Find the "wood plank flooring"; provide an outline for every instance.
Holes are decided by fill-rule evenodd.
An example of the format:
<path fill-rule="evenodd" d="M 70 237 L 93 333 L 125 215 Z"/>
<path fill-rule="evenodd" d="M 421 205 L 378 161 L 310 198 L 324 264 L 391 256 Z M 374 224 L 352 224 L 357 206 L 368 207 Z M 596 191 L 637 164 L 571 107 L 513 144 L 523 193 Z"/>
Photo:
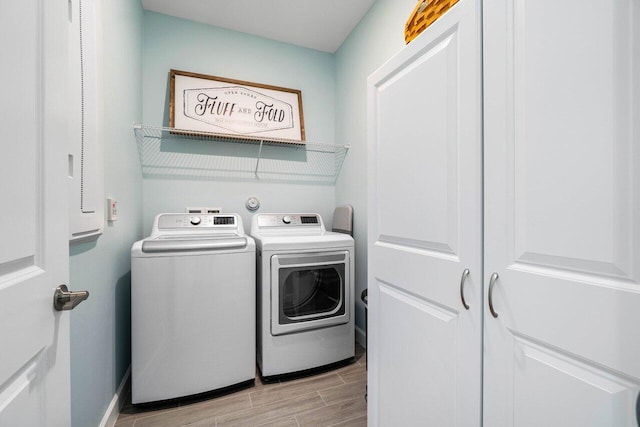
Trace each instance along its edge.
<path fill-rule="evenodd" d="M 256 374 L 256 386 L 212 399 L 188 403 L 173 403 L 161 408 L 150 410 L 132 406 L 130 402 L 130 393 L 116 423 L 116 427 L 180 427 L 184 426 L 199 427 L 247 426 L 264 427 L 303 427 L 307 426 L 320 427 L 363 427 L 367 426 L 366 411 L 366 359 L 364 349 L 357 345 L 355 362 L 347 366 L 317 375 L 265 385 Z"/>

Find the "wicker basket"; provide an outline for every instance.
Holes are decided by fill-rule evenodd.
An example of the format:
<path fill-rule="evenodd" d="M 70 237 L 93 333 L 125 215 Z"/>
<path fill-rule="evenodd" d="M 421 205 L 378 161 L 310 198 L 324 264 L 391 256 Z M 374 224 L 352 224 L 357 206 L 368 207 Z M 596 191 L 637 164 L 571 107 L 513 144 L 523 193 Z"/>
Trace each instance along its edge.
<path fill-rule="evenodd" d="M 405 25 L 405 40 L 407 44 L 415 38 L 430 25 L 451 8 L 459 0 L 419 0 Z"/>

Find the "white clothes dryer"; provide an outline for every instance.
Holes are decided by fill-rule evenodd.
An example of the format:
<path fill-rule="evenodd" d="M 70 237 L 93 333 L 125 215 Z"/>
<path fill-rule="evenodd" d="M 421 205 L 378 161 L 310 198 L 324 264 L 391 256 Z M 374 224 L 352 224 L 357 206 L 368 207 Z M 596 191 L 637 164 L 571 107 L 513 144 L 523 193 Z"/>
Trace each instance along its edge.
<path fill-rule="evenodd" d="M 253 385 L 255 377 L 255 244 L 252 238 L 245 235 L 241 217 L 236 214 L 195 215 L 191 214 L 160 214 L 155 219 L 151 236 L 134 244 L 131 251 L 132 277 L 132 404 L 138 404 L 166 400 L 245 385 Z"/>
<path fill-rule="evenodd" d="M 307 371 L 345 363 L 353 359 L 355 351 L 354 310 L 354 239 L 349 235 L 326 231 L 320 214 L 257 214 L 252 217 L 251 234 L 256 241 L 257 281 L 257 360 L 262 376 L 268 381 L 279 377 L 303 374 Z"/>

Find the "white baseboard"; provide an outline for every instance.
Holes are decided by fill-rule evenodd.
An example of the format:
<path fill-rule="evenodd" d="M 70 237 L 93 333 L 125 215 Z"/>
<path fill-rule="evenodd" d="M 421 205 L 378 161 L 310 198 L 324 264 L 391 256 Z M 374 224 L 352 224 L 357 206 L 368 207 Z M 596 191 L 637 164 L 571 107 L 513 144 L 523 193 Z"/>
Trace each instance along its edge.
<path fill-rule="evenodd" d="M 357 326 L 355 326 L 355 328 L 356 342 L 364 348 L 366 349 L 366 334 L 362 329 Z"/>
<path fill-rule="evenodd" d="M 122 380 L 105 413 L 98 427 L 114 427 L 119 415 L 124 402 L 126 390 L 124 388 L 129 378 L 131 371 L 131 367 L 129 367 L 125 373 Z"/>

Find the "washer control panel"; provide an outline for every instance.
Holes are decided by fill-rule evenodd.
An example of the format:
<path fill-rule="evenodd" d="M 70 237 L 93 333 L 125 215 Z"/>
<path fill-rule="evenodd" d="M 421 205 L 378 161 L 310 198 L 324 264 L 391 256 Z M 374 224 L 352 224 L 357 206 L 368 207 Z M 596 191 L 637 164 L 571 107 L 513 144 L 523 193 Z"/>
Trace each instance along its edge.
<path fill-rule="evenodd" d="M 196 228 L 221 227 L 236 226 L 236 217 L 232 215 L 217 214 L 213 215 L 209 214 L 161 214 L 157 221 L 157 229 L 173 229 Z"/>
<path fill-rule="evenodd" d="M 272 227 L 295 226 L 313 226 L 318 227 L 322 225 L 322 220 L 318 214 L 262 214 L 258 216 L 257 222 L 259 227 Z"/>

